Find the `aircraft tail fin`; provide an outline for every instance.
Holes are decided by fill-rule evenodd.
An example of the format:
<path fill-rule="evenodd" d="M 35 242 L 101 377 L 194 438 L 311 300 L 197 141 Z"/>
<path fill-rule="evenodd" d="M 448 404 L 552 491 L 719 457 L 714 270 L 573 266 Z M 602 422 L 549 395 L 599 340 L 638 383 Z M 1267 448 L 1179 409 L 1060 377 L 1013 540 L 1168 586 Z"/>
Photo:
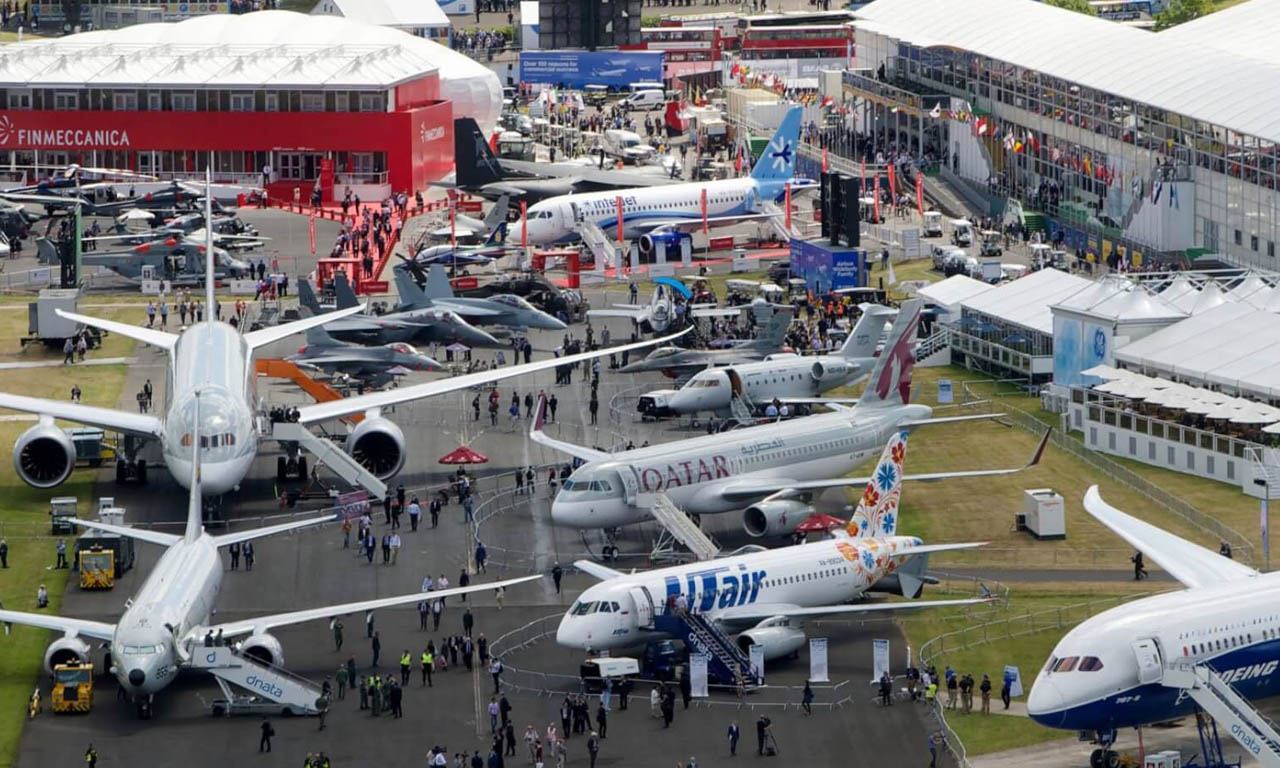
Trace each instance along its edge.
<path fill-rule="evenodd" d="M 317 346 L 323 347 L 336 345 L 336 343 L 332 336 L 321 326 L 313 326 L 308 328 L 305 335 L 306 343 L 308 347 Z"/>
<path fill-rule="evenodd" d="M 431 265 L 425 289 L 425 298 L 434 299 L 448 299 L 454 297 L 453 290 L 445 268 L 440 264 Z"/>
<path fill-rule="evenodd" d="M 184 539 L 189 542 L 195 542 L 203 532 L 203 496 L 201 490 L 200 444 L 201 440 L 200 428 L 201 424 L 199 392 L 197 390 L 194 404 L 193 433 L 191 443 L 191 474 L 188 513 L 184 535 Z"/>
<path fill-rule="evenodd" d="M 846 531 L 850 537 L 874 537 L 895 535 L 908 436 L 907 431 L 903 430 L 894 434 L 887 443 L 854 513 L 847 525 Z"/>
<path fill-rule="evenodd" d="M 915 363 L 915 345 L 923 302 L 917 298 L 902 304 L 881 354 L 877 357 L 866 388 L 854 410 L 878 407 L 903 405 L 909 402 L 913 367 Z"/>
<path fill-rule="evenodd" d="M 752 179 L 756 181 L 762 199 L 775 199 L 783 193 L 785 183 L 791 180 L 795 175 L 796 157 L 802 118 L 802 107 L 794 106 L 786 113 L 773 137 L 753 168 L 751 174 Z"/>
<path fill-rule="evenodd" d="M 469 117 L 455 118 L 454 132 L 455 148 L 456 182 L 459 187 L 477 187 L 502 180 L 504 174 L 498 161 L 475 120 Z"/>
<path fill-rule="evenodd" d="M 399 307 L 417 308 L 425 306 L 429 303 L 427 296 L 418 284 L 409 270 L 398 267 L 394 269 L 394 280 L 399 297 Z M 434 274 L 434 265 L 432 269 Z"/>
<path fill-rule="evenodd" d="M 784 344 L 786 333 L 794 316 L 794 308 L 788 307 L 784 309 L 775 309 L 767 324 L 761 331 L 753 343 L 756 347 L 776 352 Z"/>
<path fill-rule="evenodd" d="M 339 271 L 335 276 L 334 283 L 338 309 L 345 309 L 359 305 L 359 301 L 351 286 L 350 282 L 345 272 Z"/>
<path fill-rule="evenodd" d="M 324 313 L 322 309 L 309 280 L 302 278 L 297 281 L 297 291 L 301 310 L 304 316 L 308 313 L 314 315 L 318 315 Z"/>
<path fill-rule="evenodd" d="M 508 215 L 510 204 L 510 196 L 505 194 L 499 198 L 483 221 L 483 225 L 488 234 L 485 245 L 494 245 L 505 240 L 507 228 Z"/>
<path fill-rule="evenodd" d="M 869 304 L 863 306 L 863 313 L 840 349 L 840 355 L 846 359 L 865 358 L 873 357 L 882 332 L 885 320 L 894 314 L 893 309 L 879 305 Z"/>

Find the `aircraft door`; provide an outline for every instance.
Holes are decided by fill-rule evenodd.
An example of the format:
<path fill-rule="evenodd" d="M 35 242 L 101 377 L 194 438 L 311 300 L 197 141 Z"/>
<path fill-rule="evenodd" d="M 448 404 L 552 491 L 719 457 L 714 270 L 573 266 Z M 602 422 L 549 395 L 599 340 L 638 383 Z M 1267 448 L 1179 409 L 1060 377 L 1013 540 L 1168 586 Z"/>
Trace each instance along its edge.
<path fill-rule="evenodd" d="M 649 590 L 642 586 L 630 589 L 630 596 L 635 605 L 636 613 L 636 626 L 643 628 L 649 628 L 653 627 L 654 607 Z"/>
<path fill-rule="evenodd" d="M 742 381 L 740 376 L 737 371 L 731 368 L 727 368 L 726 373 L 729 380 L 732 397 L 740 397 L 742 394 Z"/>
<path fill-rule="evenodd" d="M 577 203 L 572 201 L 569 203 L 572 216 L 572 224 L 574 225 L 581 224 L 583 220 L 583 215 Z"/>
<path fill-rule="evenodd" d="M 621 479 L 624 491 L 625 498 L 628 504 L 632 505 L 636 504 L 639 483 L 634 467 L 626 466 L 618 468 L 618 474 Z"/>
<path fill-rule="evenodd" d="M 1145 684 L 1159 683 L 1163 676 L 1163 665 L 1159 646 L 1155 638 L 1145 638 L 1131 643 L 1138 666 L 1138 674 L 1140 683 Z"/>

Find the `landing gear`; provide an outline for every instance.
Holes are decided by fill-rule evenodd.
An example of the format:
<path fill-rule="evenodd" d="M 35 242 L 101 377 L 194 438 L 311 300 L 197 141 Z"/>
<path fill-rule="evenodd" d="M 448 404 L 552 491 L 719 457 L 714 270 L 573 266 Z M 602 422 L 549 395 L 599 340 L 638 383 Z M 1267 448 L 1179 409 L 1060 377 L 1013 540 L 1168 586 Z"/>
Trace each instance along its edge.
<path fill-rule="evenodd" d="M 147 466 L 144 458 L 133 461 L 123 458 L 116 459 L 115 478 L 117 484 L 123 484 L 132 480 L 141 485 L 145 485 L 147 481 Z"/>
<path fill-rule="evenodd" d="M 136 702 L 138 718 L 144 720 L 148 720 L 152 718 L 153 712 L 152 703 L 154 698 L 150 695 L 139 697 Z"/>
<path fill-rule="evenodd" d="M 1117 768 L 1120 763 L 1118 753 L 1110 749 L 1094 749 L 1090 757 L 1090 764 L 1091 768 Z"/>

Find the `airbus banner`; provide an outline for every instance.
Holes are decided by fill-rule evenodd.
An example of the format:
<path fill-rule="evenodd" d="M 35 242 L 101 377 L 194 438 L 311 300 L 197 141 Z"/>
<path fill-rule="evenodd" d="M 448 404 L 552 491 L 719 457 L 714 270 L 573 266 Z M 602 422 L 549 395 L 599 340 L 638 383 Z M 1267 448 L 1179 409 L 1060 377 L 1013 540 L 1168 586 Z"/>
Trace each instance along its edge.
<path fill-rule="evenodd" d="M 752 672 L 756 679 L 757 683 L 763 684 L 764 676 L 764 647 L 759 644 L 752 644 L 749 648 L 749 659 Z"/>
<path fill-rule="evenodd" d="M 873 639 L 873 670 L 872 683 L 878 682 L 883 675 L 890 672 L 890 643 L 888 639 Z"/>
<path fill-rule="evenodd" d="M 579 88 L 589 85 L 601 85 L 626 90 L 631 84 L 645 82 L 659 83 L 663 82 L 665 53 L 661 51 L 525 51 L 520 54 L 520 82 L 547 84 L 558 87 Z"/>

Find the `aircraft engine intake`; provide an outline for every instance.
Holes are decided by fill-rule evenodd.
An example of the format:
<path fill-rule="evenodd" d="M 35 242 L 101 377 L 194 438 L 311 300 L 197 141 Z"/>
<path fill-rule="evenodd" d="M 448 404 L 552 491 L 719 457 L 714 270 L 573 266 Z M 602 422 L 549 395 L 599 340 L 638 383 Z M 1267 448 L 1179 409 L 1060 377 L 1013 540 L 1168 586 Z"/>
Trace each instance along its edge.
<path fill-rule="evenodd" d="M 388 419 L 380 417 L 364 418 L 346 440 L 346 452 L 378 478 L 383 479 L 393 476 L 403 467 L 405 460 L 405 438 L 400 427 Z"/>
<path fill-rule="evenodd" d="M 796 526 L 813 512 L 812 506 L 804 502 L 793 500 L 774 500 L 759 503 L 746 508 L 743 515 L 744 528 L 749 535 L 756 538 L 771 536 L 782 536 L 791 534 Z"/>
<path fill-rule="evenodd" d="M 14 445 L 14 463 L 17 473 L 28 485 L 38 488 L 53 488 L 65 481 L 73 469 L 77 452 L 71 438 L 51 421 L 42 420 L 21 434 Z"/>
<path fill-rule="evenodd" d="M 805 643 L 806 635 L 802 630 L 789 626 L 760 626 L 739 634 L 737 641 L 739 648 L 745 653 L 749 653 L 750 645 L 762 645 L 766 661 L 787 657 L 798 653 Z"/>
<path fill-rule="evenodd" d="M 91 647 L 79 637 L 65 636 L 50 644 L 44 657 L 44 668 L 49 674 L 53 674 L 55 666 L 76 662 L 83 663 L 91 660 Z"/>
<path fill-rule="evenodd" d="M 284 656 L 281 644 L 278 639 L 267 633 L 253 634 L 241 644 L 239 650 L 240 654 L 253 660 L 269 665 L 282 666 L 284 662 Z"/>

